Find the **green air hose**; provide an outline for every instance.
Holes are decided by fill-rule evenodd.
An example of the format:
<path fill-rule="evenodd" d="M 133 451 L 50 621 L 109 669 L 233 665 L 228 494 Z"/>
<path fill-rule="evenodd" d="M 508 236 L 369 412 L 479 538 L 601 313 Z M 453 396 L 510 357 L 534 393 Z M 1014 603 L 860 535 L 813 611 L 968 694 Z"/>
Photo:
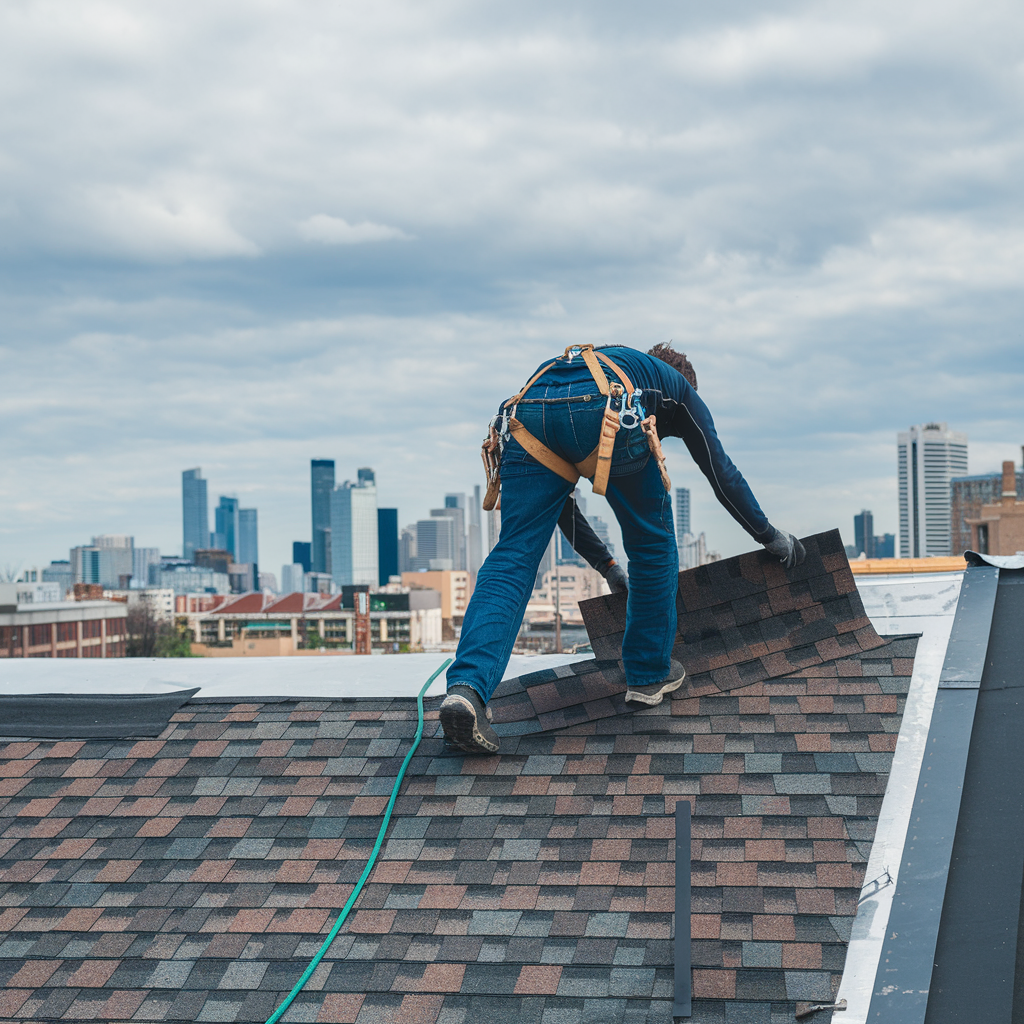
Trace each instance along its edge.
<path fill-rule="evenodd" d="M 312 975 L 334 940 L 352 908 L 373 868 L 382 845 L 406 770 L 421 739 L 424 726 L 423 697 L 430 685 L 452 662 L 449 658 L 433 673 L 423 686 L 417 697 L 418 724 L 413 743 L 399 770 L 376 841 L 365 868 L 333 927 L 322 945 L 309 964 L 299 980 L 281 1004 L 268 1019 L 266 1024 L 276 1024 L 287 1010 Z"/>

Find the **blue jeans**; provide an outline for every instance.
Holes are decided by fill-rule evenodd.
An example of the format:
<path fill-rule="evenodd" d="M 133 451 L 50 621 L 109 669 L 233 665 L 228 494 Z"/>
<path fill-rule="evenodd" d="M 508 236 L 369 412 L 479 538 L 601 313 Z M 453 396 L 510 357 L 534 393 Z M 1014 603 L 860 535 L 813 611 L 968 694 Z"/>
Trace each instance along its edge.
<path fill-rule="evenodd" d="M 549 543 L 572 484 L 535 461 L 513 438 L 506 446 L 501 463 L 502 490 L 500 539 L 482 566 L 465 617 L 455 661 L 447 673 L 448 685 L 473 685 L 486 703 L 502 678 L 518 634 L 540 562 Z M 619 522 L 629 565 L 630 584 L 622 656 L 628 684 L 640 686 L 666 679 L 675 635 L 678 561 L 670 500 L 641 428 L 618 431 L 606 497 Z M 556 387 L 534 385 L 518 406 L 517 417 L 529 431 L 555 453 L 575 464 L 583 461 L 598 443 L 605 402 L 592 380 Z"/>

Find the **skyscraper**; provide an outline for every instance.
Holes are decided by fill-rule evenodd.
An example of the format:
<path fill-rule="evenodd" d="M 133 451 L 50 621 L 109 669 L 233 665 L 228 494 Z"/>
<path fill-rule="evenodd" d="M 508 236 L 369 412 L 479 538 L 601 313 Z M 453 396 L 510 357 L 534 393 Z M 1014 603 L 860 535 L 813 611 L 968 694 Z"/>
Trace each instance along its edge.
<path fill-rule="evenodd" d="M 148 587 L 149 583 L 150 567 L 160 563 L 160 552 L 158 548 L 152 547 L 141 548 L 134 546 L 132 556 L 132 587 L 136 589 Z"/>
<path fill-rule="evenodd" d="M 209 526 L 207 496 L 207 482 L 202 476 L 200 467 L 182 472 L 183 538 L 183 546 L 182 553 L 184 558 L 191 560 L 196 549 L 208 547 L 209 541 Z"/>
<path fill-rule="evenodd" d="M 236 563 L 242 561 L 238 554 L 238 544 L 240 531 L 239 520 L 239 499 L 221 496 L 215 512 L 215 529 L 211 547 L 229 552 Z"/>
<path fill-rule="evenodd" d="M 899 541 L 901 557 L 949 556 L 952 552 L 951 507 L 951 478 L 966 475 L 968 464 L 968 442 L 965 434 L 952 431 L 942 422 L 916 426 L 898 434 Z"/>
<path fill-rule="evenodd" d="M 412 568 L 416 570 L 422 569 L 447 570 L 455 568 L 453 555 L 457 547 L 454 532 L 454 520 L 449 516 L 432 514 L 430 518 L 416 522 L 416 555 L 412 560 Z"/>
<path fill-rule="evenodd" d="M 259 561 L 258 550 L 258 514 L 256 509 L 239 509 L 239 530 L 237 550 L 238 563 L 257 565 Z"/>
<path fill-rule="evenodd" d="M 467 569 L 466 511 L 466 501 L 464 493 L 450 493 L 445 495 L 444 508 L 430 511 L 431 516 L 449 516 L 453 521 L 453 553 L 454 569 L 461 570 Z"/>
<path fill-rule="evenodd" d="M 875 558 L 875 538 L 873 532 L 873 515 L 871 511 L 866 509 L 854 517 L 855 545 L 858 554 L 864 553 L 867 558 Z"/>
<path fill-rule="evenodd" d="M 258 531 L 258 514 L 256 509 L 239 509 L 238 517 L 239 527 L 237 550 L 237 559 L 239 563 L 251 566 L 252 581 L 251 590 L 260 590 L 259 579 Z"/>
<path fill-rule="evenodd" d="M 398 512 L 397 508 L 378 508 L 377 512 L 378 530 L 378 581 L 381 586 L 388 583 L 390 577 L 399 574 Z"/>
<path fill-rule="evenodd" d="M 338 585 L 377 585 L 379 576 L 377 498 L 375 484 L 346 481 L 336 487 L 331 495 L 330 541 L 331 559 L 331 574 Z M 371 473 L 367 479 L 372 480 L 372 471 L 361 470 L 360 474 Z"/>
<path fill-rule="evenodd" d="M 681 543 L 684 536 L 691 533 L 691 515 L 690 492 L 688 488 L 678 487 L 675 491 L 676 504 L 675 517 L 677 543 Z"/>
<path fill-rule="evenodd" d="M 302 565 L 304 573 L 311 571 L 311 546 L 310 542 L 305 542 L 295 541 L 292 546 L 293 550 L 293 554 L 292 563 Z"/>
<path fill-rule="evenodd" d="M 325 573 L 331 571 L 330 563 L 331 500 L 335 485 L 335 460 L 311 460 L 312 556 L 312 571 Z"/>

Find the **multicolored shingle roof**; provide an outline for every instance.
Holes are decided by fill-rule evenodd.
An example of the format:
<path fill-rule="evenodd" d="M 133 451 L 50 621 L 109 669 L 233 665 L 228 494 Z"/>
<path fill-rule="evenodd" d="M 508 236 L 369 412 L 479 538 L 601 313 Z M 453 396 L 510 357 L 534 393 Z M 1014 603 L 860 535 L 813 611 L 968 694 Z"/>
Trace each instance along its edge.
<path fill-rule="evenodd" d="M 644 712 L 625 711 L 614 691 L 614 668 L 538 674 L 505 683 L 493 705 L 504 735 L 500 755 L 481 759 L 451 753 L 436 733 L 437 701 L 428 701 L 426 735 L 411 765 L 382 855 L 352 915 L 285 1021 L 574 1024 L 670 1021 L 673 978 L 674 804 L 692 802 L 694 1021 L 789 1021 L 798 1000 L 829 1000 L 838 982 L 912 667 L 914 639 L 881 640 L 871 629 L 824 534 L 811 540 L 807 571 L 776 584 L 778 568 L 762 560 L 759 591 L 749 555 L 680 576 L 680 626 L 693 680 L 671 700 Z M 413 700 L 188 703 L 158 741 L 6 742 L 0 753 L 0 1020 L 265 1021 L 319 946 L 365 863 L 417 718 Z M 789 614 L 822 634 L 800 634 L 793 619 L 779 637 L 772 621 Z M 594 640 L 612 636 L 622 608 L 603 598 L 609 629 Z M 736 620 L 742 602 L 760 617 Z M 723 620 L 724 593 L 735 624 Z"/>

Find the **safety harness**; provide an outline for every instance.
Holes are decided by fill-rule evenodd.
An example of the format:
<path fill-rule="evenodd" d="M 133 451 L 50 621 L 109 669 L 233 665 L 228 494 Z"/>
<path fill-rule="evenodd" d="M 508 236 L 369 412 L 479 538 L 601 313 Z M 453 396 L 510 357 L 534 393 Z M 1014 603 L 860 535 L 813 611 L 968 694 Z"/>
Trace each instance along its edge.
<path fill-rule="evenodd" d="M 596 351 L 592 344 L 568 346 L 562 358 L 569 360 L 581 355 L 606 402 L 598 445 L 582 462 L 574 464 L 560 457 L 529 432 L 516 417 L 518 405 L 533 384 L 557 363 L 557 359 L 543 366 L 517 394 L 503 403 L 499 415 L 493 418 L 481 450 L 487 481 L 483 508 L 488 511 L 500 506 L 500 456 L 506 442 L 511 436 L 537 461 L 573 485 L 577 483 L 581 476 L 591 479 L 594 493 L 604 495 L 607 489 L 615 440 L 620 429 L 634 429 L 639 425 L 646 436 L 649 448 L 656 461 L 666 491 L 670 491 L 671 485 L 656 428 L 656 416 L 645 416 L 641 402 L 642 392 L 636 390 L 623 370 L 602 352 Z M 621 382 L 609 381 L 601 362 L 618 376 Z"/>

